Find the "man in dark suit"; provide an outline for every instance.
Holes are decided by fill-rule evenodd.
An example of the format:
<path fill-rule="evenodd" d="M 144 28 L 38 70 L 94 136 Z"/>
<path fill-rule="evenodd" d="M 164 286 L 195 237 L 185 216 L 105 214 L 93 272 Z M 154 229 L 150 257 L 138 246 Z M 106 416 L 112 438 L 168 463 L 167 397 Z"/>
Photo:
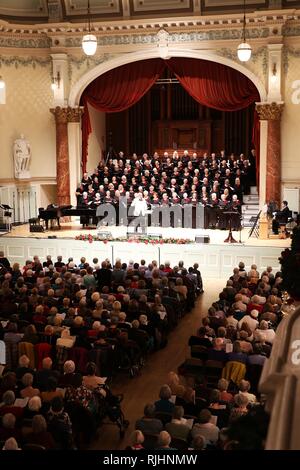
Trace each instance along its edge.
<path fill-rule="evenodd" d="M 272 214 L 276 217 L 274 217 L 272 223 L 272 230 L 274 234 L 278 234 L 278 230 L 280 225 L 282 224 L 286 224 L 287 223 L 290 216 L 291 216 L 291 212 L 288 206 L 288 202 L 287 201 L 283 201 L 282 206 L 282 210 L 276 212 Z"/>

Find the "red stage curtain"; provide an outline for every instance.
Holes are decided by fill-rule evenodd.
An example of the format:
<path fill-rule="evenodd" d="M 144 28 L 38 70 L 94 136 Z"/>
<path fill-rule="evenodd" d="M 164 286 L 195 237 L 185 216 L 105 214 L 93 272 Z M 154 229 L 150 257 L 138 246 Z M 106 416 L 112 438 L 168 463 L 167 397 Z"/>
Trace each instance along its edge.
<path fill-rule="evenodd" d="M 194 99 L 203 105 L 223 111 L 236 111 L 247 107 L 255 101 L 260 101 L 259 94 L 254 84 L 244 75 L 236 70 L 222 64 L 200 59 L 180 58 L 171 58 L 167 64 L 181 84 Z"/>
<path fill-rule="evenodd" d="M 217 63 L 200 59 L 180 58 L 172 58 L 166 62 L 168 66 L 189 94 L 198 102 L 209 107 L 224 111 L 236 111 L 247 107 L 255 101 L 260 101 L 260 97 L 257 89 L 250 79 L 238 71 L 230 67 Z M 257 186 L 259 183 L 259 166 L 260 122 L 256 111 L 254 112 L 253 135 L 253 142 L 256 152 L 256 172 Z"/>
<path fill-rule="evenodd" d="M 223 111 L 233 111 L 245 108 L 255 101 L 260 101 L 259 94 L 254 84 L 244 75 L 236 70 L 222 64 L 200 59 L 180 58 L 171 58 L 170 60 L 152 59 L 130 63 L 112 70 L 102 75 L 91 83 L 84 92 L 82 98 L 85 109 L 82 122 L 82 166 L 84 172 L 86 167 L 89 134 L 91 133 L 91 125 L 88 110 L 88 103 L 99 111 L 108 112 L 120 112 L 132 106 L 144 96 L 161 74 L 165 66 L 167 65 L 190 95 L 201 104 Z M 256 125 L 255 142 L 259 142 L 259 129 Z M 257 160 L 259 162 L 259 147 L 256 148 Z"/>
<path fill-rule="evenodd" d="M 133 105 L 142 98 L 153 85 L 162 72 L 165 66 L 164 62 L 160 59 L 149 59 L 149 60 L 134 62 L 114 69 L 102 75 L 91 83 L 86 89 L 83 94 L 82 99 L 84 107 L 84 112 L 82 120 L 82 169 L 84 173 L 86 166 L 88 150 L 88 139 L 92 129 L 88 109 L 88 103 L 99 111 L 106 112 L 121 112 Z"/>

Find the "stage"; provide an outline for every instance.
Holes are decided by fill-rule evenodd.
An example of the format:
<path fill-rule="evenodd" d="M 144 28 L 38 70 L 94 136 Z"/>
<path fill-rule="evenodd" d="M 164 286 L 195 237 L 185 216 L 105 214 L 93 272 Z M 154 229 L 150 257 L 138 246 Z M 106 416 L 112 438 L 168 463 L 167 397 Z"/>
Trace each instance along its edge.
<path fill-rule="evenodd" d="M 114 263 L 118 257 L 124 262 L 143 259 L 148 263 L 153 260 L 163 263 L 169 260 L 174 266 L 180 260 L 184 261 L 187 267 L 198 261 L 204 278 L 225 278 L 231 274 L 233 266 L 237 265 L 239 261 L 243 260 L 248 268 L 253 263 L 257 264 L 259 270 L 263 270 L 270 264 L 275 270 L 279 270 L 278 258 L 283 249 L 290 246 L 290 239 L 281 240 L 277 239 L 260 240 L 249 236 L 249 229 L 242 229 L 241 234 L 241 243 L 224 243 L 229 231 L 221 230 L 203 230 L 172 228 L 148 227 L 148 235 L 151 239 L 145 243 L 141 241 L 90 241 L 76 240 L 75 237 L 93 235 L 108 236 L 115 239 L 122 238 L 127 236 L 127 227 L 104 227 L 100 229 L 90 228 L 81 228 L 79 221 L 71 223 L 62 223 L 60 229 L 55 228 L 45 232 L 30 233 L 28 224 L 12 228 L 11 232 L 0 237 L 0 250 L 4 250 L 11 263 L 17 262 L 23 265 L 27 259 L 31 259 L 36 254 L 43 261 L 49 253 L 54 260 L 58 255 L 62 255 L 65 261 L 72 256 L 77 263 L 82 255 L 91 263 L 93 258 L 97 257 L 100 261 L 107 258 Z M 209 236 L 209 243 L 195 243 L 195 237 L 202 237 Z M 233 236 L 239 242 L 239 232 L 234 231 Z M 165 243 L 164 239 L 172 239 L 173 243 Z M 184 244 L 183 240 L 193 240 Z M 128 237 L 132 238 L 131 233 Z"/>

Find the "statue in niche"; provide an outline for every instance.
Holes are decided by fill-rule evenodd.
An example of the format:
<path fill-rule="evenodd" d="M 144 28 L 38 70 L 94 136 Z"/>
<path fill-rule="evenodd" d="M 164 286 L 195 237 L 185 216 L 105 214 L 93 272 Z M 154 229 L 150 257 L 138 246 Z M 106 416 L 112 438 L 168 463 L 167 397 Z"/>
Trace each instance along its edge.
<path fill-rule="evenodd" d="M 29 168 L 30 164 L 31 156 L 31 150 L 29 142 L 25 138 L 24 134 L 21 134 L 19 139 L 15 139 L 13 147 L 14 164 L 15 178 L 20 179 L 26 179 L 30 178 Z"/>

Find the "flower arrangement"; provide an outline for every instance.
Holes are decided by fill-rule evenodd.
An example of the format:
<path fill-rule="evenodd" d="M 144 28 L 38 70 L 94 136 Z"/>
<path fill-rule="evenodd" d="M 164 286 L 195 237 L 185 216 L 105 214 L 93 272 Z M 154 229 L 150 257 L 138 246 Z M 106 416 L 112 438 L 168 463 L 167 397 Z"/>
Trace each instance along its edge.
<path fill-rule="evenodd" d="M 300 300 L 300 227 L 298 226 L 293 229 L 291 248 L 289 250 L 288 248 L 283 251 L 279 260 L 281 264 L 282 277 L 283 279 L 282 286 L 290 295 L 290 296 L 296 300 Z"/>
<path fill-rule="evenodd" d="M 101 241 L 106 244 L 109 242 L 120 242 L 137 243 L 141 243 L 154 245 L 173 244 L 180 244 L 178 245 L 187 244 L 191 244 L 195 241 L 188 239 L 166 238 L 161 239 L 151 236 L 135 236 L 133 235 L 129 237 L 122 237 L 114 238 L 110 237 L 104 238 L 98 235 L 86 234 L 75 236 L 75 240 L 86 241 L 90 243 L 97 241 Z"/>

